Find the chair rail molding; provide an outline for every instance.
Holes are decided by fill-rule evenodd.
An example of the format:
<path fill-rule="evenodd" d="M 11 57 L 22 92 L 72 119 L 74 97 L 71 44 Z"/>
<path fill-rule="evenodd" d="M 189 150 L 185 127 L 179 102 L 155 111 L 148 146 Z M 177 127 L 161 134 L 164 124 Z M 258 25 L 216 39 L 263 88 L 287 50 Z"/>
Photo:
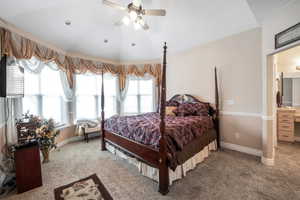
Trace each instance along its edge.
<path fill-rule="evenodd" d="M 241 116 L 256 117 L 262 117 L 262 114 L 260 113 L 242 112 L 238 112 L 224 111 L 219 112 L 222 114 L 220 115 L 228 115 L 237 116 Z"/>

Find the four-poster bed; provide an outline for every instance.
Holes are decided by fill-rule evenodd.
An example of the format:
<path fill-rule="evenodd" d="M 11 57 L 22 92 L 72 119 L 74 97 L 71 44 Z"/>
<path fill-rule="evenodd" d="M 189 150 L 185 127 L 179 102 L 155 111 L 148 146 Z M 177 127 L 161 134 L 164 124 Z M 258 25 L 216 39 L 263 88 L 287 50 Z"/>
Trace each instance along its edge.
<path fill-rule="evenodd" d="M 217 147 L 220 147 L 219 134 L 219 112 L 217 72 L 215 68 L 215 110 L 207 103 L 202 102 L 190 95 L 176 95 L 167 102 L 200 104 L 207 105 L 208 111 L 206 116 L 174 117 L 166 117 L 166 53 L 167 47 L 165 42 L 164 48 L 162 77 L 160 98 L 160 113 L 149 113 L 133 117 L 113 117 L 105 122 L 104 103 L 104 83 L 102 77 L 101 108 L 101 114 L 102 120 L 101 124 L 102 132 L 102 142 L 101 147 L 102 151 L 107 150 L 106 143 L 115 147 L 154 168 L 158 169 L 159 192 L 164 195 L 168 193 L 169 189 L 169 168 L 173 169 L 177 167 L 177 164 L 181 164 L 190 158 L 212 142 L 217 140 Z M 125 124 L 131 122 L 131 129 Z M 159 125 L 156 131 L 153 124 Z M 196 132 L 199 137 L 194 136 Z"/>

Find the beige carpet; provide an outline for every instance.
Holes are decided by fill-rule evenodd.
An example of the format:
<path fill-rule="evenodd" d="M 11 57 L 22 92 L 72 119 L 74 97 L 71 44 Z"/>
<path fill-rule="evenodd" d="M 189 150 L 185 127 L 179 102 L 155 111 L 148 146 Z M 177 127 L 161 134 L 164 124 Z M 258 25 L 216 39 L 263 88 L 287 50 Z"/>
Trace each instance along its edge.
<path fill-rule="evenodd" d="M 244 199 L 255 200 L 259 199 L 274 200 L 272 199 L 293 200 L 300 199 L 300 144 L 280 144 L 277 152 L 276 167 L 267 167 L 260 164 L 259 158 L 227 150 L 217 152 L 212 154 L 207 160 L 192 171 L 184 179 L 177 182 L 170 188 L 170 193 L 166 196 L 161 196 L 157 191 L 157 183 L 147 178 L 140 175 L 134 167 L 106 152 L 100 152 L 100 139 L 95 139 L 89 143 L 81 142 L 66 145 L 57 151 L 51 154 L 51 162 L 42 166 L 44 186 L 23 194 L 10 196 L 7 200 L 39 200 L 54 199 L 53 189 L 57 187 L 67 184 L 90 175 L 96 173 L 115 200 L 122 199 L 132 200 L 153 199 L 182 199 L 187 200 L 191 199 L 212 200 L 233 200 Z"/>

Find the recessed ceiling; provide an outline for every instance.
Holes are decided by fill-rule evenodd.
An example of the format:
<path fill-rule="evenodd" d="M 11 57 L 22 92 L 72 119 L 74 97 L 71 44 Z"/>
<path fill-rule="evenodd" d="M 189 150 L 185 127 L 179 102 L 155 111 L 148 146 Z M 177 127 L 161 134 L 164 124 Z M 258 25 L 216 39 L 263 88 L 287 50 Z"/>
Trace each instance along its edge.
<path fill-rule="evenodd" d="M 145 18 L 150 27 L 148 31 L 140 30 L 136 31 L 130 26 L 117 27 L 113 24 L 125 16 L 119 11 L 103 5 L 101 0 L 53 0 L 49 1 L 31 0 L 22 1 L 18 0 L 1 0 L 0 17 L 10 23 L 40 39 L 59 47 L 68 52 L 74 52 L 97 57 L 119 61 L 132 61 L 157 59 L 161 57 L 162 51 L 162 45 L 165 40 L 168 44 L 168 49 L 170 53 L 175 53 L 183 51 L 199 45 L 259 26 L 255 17 L 246 0 L 190 0 L 186 1 L 180 0 L 142 0 L 145 9 L 156 8 L 166 9 L 167 13 L 166 17 L 154 17 L 146 16 Z M 113 0 L 126 6 L 130 0 Z M 65 25 L 66 20 L 70 20 L 71 24 L 69 27 Z M 107 43 L 103 42 L 106 38 L 109 42 Z M 136 44 L 133 49 L 132 43 Z"/>

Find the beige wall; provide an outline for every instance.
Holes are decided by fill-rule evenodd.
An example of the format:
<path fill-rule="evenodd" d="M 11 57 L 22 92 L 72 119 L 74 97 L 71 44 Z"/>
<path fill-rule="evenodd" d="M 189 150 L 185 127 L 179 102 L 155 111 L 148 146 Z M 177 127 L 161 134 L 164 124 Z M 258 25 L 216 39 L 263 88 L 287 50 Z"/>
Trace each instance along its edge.
<path fill-rule="evenodd" d="M 221 120 L 221 127 L 222 141 L 257 149 L 261 149 L 261 140 L 262 128 L 260 115 L 262 107 L 261 101 L 262 97 L 261 84 L 262 84 L 261 65 L 261 29 L 258 28 L 235 35 L 201 46 L 196 47 L 183 53 L 175 55 L 168 55 L 167 90 L 168 97 L 180 93 L 188 93 L 214 103 L 214 80 L 213 67 L 217 66 L 219 73 L 220 97 L 222 110 L 224 111 Z"/>
<path fill-rule="evenodd" d="M 221 136 L 221 140 L 227 143 L 236 144 L 247 147 L 261 150 L 262 148 L 262 121 L 260 117 L 252 116 L 244 116 L 226 115 L 222 115 L 221 117 L 220 124 Z"/>
<path fill-rule="evenodd" d="M 76 126 L 75 125 L 71 125 L 71 126 L 65 128 L 61 130 L 61 131 L 59 135 L 56 139 L 56 142 L 59 143 L 64 142 L 62 141 L 66 140 L 75 136 L 75 130 Z"/>

